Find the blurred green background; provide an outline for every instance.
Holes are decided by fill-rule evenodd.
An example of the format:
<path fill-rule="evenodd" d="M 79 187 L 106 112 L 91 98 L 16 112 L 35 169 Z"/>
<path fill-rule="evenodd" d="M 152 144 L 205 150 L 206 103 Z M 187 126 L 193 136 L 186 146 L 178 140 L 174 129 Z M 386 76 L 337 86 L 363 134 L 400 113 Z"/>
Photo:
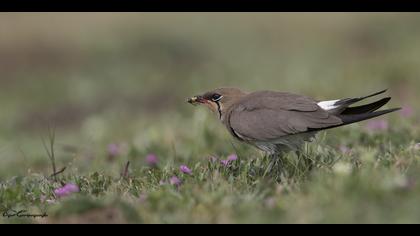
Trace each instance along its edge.
<path fill-rule="evenodd" d="M 201 159 L 208 155 L 223 155 L 233 151 L 228 133 L 206 110 L 191 106 L 185 102 L 187 97 L 221 86 L 234 86 L 249 91 L 267 89 L 300 93 L 320 99 L 331 99 L 364 95 L 387 87 L 393 99 L 389 107 L 410 106 L 417 112 L 420 107 L 418 91 L 420 87 L 420 15 L 411 13 L 163 13 L 0 13 L 0 180 L 31 173 L 47 173 L 49 164 L 41 139 L 47 137 L 47 125 L 56 126 L 56 151 L 58 165 L 82 173 L 105 169 L 118 173 L 123 162 L 131 158 L 134 167 L 143 165 L 142 160 L 147 153 L 156 153 L 163 159 L 171 157 L 182 160 Z M 106 161 L 107 145 L 117 143 L 126 148 L 127 155 L 111 168 Z"/>

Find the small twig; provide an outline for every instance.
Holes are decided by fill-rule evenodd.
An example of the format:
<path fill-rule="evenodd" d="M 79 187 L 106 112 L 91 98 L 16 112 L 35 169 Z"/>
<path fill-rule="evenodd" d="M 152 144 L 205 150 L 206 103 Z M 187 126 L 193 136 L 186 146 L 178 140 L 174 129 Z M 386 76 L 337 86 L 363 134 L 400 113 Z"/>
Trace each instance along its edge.
<path fill-rule="evenodd" d="M 50 142 L 50 149 L 51 157 L 53 168 L 53 173 L 57 173 L 56 169 L 55 156 L 54 148 L 55 138 L 55 125 L 52 131 L 50 125 L 48 125 L 49 134 Z"/>
<path fill-rule="evenodd" d="M 41 138 L 44 148 L 47 153 L 48 157 L 51 158 L 51 155 L 49 150 L 46 144 L 45 140 L 41 135 Z"/>
<path fill-rule="evenodd" d="M 127 162 L 123 171 L 121 175 L 122 178 L 127 179 L 129 175 L 129 169 L 130 161 L 127 161 Z"/>
<path fill-rule="evenodd" d="M 50 177 L 54 177 L 62 173 L 66 170 L 66 167 L 63 167 L 62 169 L 57 172 L 52 174 Z"/>
<path fill-rule="evenodd" d="M 57 172 L 56 166 L 55 155 L 54 147 L 55 141 L 55 125 L 52 130 L 51 127 L 48 123 L 49 142 L 49 146 L 48 146 L 43 137 L 41 137 L 44 148 L 50 160 L 52 165 L 53 173 L 51 176 L 53 177 L 55 181 L 57 181 L 57 177 L 56 176 L 60 173 L 62 173 L 65 169 L 65 168 Z"/>

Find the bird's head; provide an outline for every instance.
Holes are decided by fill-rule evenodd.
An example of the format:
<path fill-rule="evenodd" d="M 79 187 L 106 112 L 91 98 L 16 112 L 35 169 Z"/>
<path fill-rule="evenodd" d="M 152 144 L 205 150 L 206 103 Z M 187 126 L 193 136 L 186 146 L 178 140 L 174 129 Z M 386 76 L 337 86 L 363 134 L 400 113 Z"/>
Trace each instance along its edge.
<path fill-rule="evenodd" d="M 246 93 L 236 88 L 219 88 L 214 90 L 213 90 L 200 95 L 195 96 L 188 99 L 188 103 L 195 105 L 203 105 L 207 106 L 210 110 L 218 115 L 219 119 L 223 119 L 224 115 L 228 108 L 241 98 L 246 95 Z"/>

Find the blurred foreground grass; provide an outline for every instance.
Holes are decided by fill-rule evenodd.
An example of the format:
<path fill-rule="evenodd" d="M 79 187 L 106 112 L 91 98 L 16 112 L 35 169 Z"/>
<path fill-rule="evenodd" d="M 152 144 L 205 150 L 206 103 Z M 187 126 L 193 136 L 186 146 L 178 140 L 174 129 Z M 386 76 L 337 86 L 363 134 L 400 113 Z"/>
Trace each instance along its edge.
<path fill-rule="evenodd" d="M 0 120 L 0 209 L 26 209 L 31 212 L 48 212 L 49 218 L 30 220 L 34 222 L 60 222 L 227 223 L 396 222 L 419 223 L 419 145 L 419 90 L 420 14 L 308 14 L 208 13 L 204 14 L 148 13 L 89 13 L 1 13 L 0 18 Z M 291 155 L 269 172 L 270 162 L 258 152 L 233 140 L 213 116 L 203 109 L 189 106 L 185 101 L 186 97 L 220 86 L 234 86 L 248 90 L 269 89 L 299 93 L 321 99 L 328 99 L 364 95 L 387 87 L 393 99 L 389 107 L 404 106 L 408 112 L 391 114 L 383 119 L 390 125 L 382 130 L 368 131 L 366 122 L 321 133 L 318 142 L 307 145 L 305 154 L 315 161 L 315 168 L 308 170 L 301 157 Z M 47 125 L 56 125 L 56 152 L 58 168 L 68 167 L 59 180 L 78 184 L 82 191 L 67 198 L 56 199 L 53 190 L 61 186 L 44 178 L 52 172 L 41 138 L 47 138 Z M 209 161 L 209 157 L 224 158 L 235 152 L 240 158 L 229 167 Z M 148 167 L 144 157 L 153 152 L 159 159 L 158 169 Z M 192 176 L 181 174 L 178 169 L 180 164 L 186 164 L 194 171 Z M 168 182 L 174 174 L 184 182 L 178 189 Z M 120 179 L 126 161 L 130 161 L 129 179 Z M 118 154 L 110 158 L 108 147 L 112 143 L 118 147 Z M 1 218 L 0 222 L 20 222 L 26 219 Z"/>

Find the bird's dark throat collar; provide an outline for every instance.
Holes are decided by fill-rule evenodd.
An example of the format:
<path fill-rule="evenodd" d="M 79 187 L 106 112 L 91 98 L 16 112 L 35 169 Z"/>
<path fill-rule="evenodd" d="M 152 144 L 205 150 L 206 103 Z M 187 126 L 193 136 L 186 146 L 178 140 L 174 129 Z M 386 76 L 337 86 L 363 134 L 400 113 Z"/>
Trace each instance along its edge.
<path fill-rule="evenodd" d="M 222 119 L 222 115 L 221 106 L 219 102 L 218 101 L 214 102 L 216 103 L 218 112 L 219 114 L 219 119 Z"/>

